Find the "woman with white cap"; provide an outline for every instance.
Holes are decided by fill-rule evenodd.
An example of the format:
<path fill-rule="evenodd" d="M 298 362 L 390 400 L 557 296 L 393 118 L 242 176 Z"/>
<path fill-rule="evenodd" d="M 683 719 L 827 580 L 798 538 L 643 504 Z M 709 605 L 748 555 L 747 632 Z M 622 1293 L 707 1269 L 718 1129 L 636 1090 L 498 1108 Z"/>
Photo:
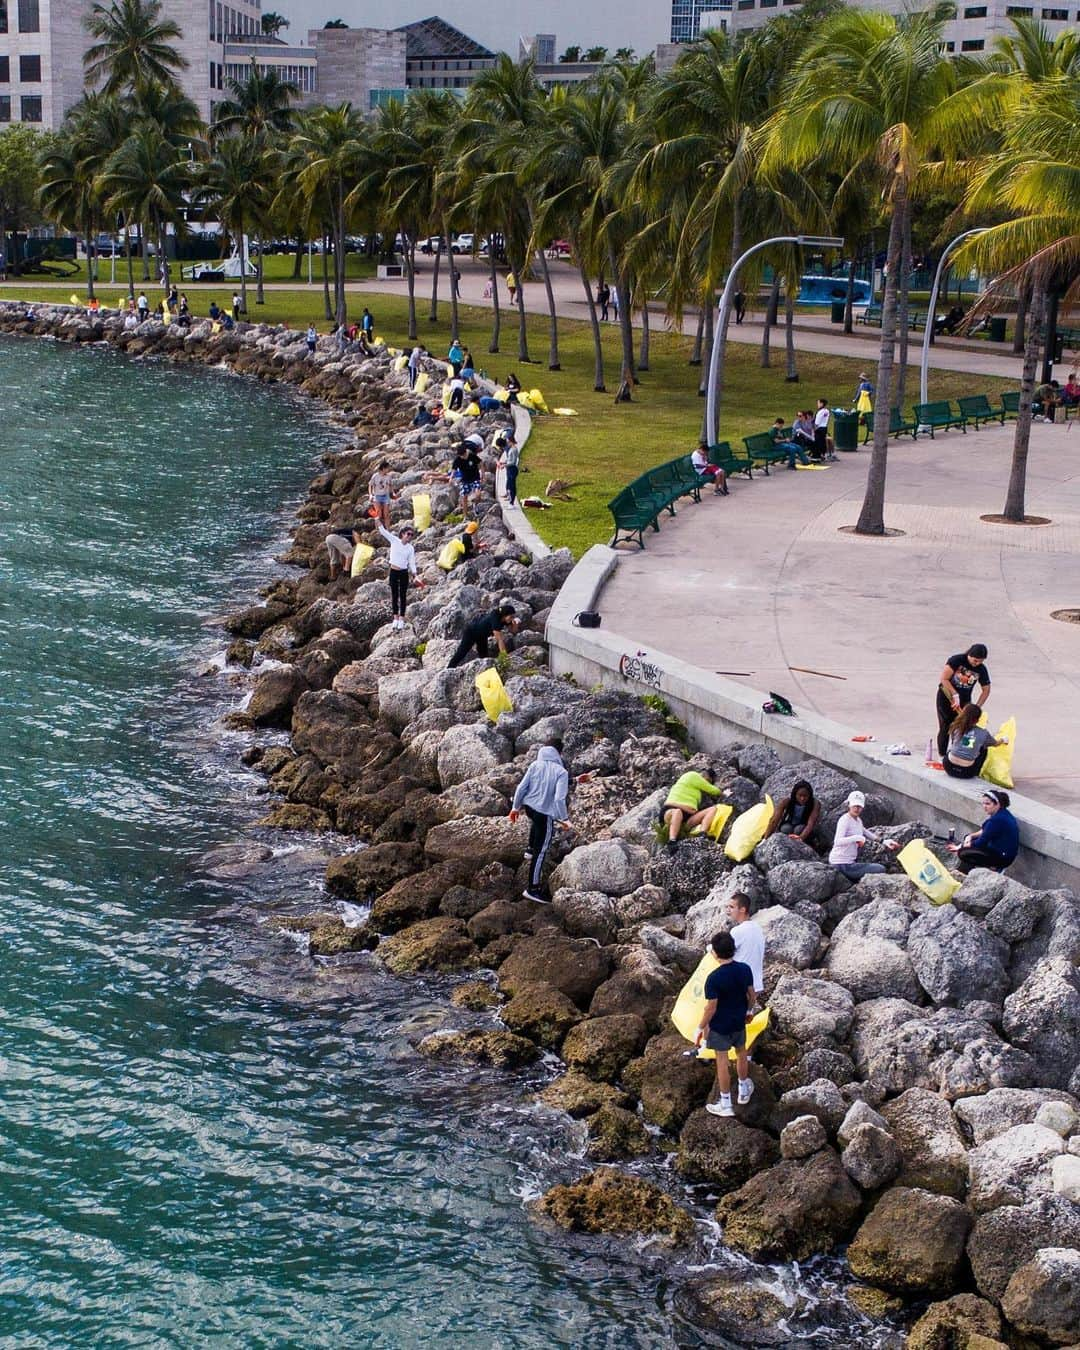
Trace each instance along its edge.
<path fill-rule="evenodd" d="M 847 801 L 848 810 L 838 819 L 833 844 L 828 860 L 833 867 L 850 881 L 857 881 L 865 875 L 885 872 L 886 868 L 881 863 L 858 863 L 859 851 L 871 838 L 861 819 L 866 797 L 859 791 L 854 791 L 849 794 Z M 885 841 L 885 847 L 895 851 L 897 846 L 894 841 Z"/>

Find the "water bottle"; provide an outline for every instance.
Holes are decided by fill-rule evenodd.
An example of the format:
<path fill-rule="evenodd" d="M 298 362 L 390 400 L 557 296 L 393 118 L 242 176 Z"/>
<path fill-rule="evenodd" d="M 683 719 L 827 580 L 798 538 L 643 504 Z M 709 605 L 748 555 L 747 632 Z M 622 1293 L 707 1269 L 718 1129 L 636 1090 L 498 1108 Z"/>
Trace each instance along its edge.
<path fill-rule="evenodd" d="M 949 828 L 947 839 L 949 844 L 954 844 L 956 840 L 956 832 L 955 828 Z"/>

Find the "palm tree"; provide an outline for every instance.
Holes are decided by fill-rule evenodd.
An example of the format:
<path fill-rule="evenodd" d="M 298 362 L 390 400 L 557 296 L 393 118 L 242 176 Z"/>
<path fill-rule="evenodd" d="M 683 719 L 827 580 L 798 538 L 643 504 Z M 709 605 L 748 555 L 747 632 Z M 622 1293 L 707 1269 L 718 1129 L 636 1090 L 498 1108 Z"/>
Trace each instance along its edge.
<path fill-rule="evenodd" d="M 258 138 L 235 135 L 219 139 L 210 159 L 198 166 L 195 179 L 195 195 L 213 215 L 221 221 L 239 247 L 241 259 L 241 310 L 247 312 L 247 252 L 244 246 L 245 236 L 256 228 L 266 216 L 269 200 L 266 184 L 268 178 L 267 165 L 269 153 Z"/>
<path fill-rule="evenodd" d="M 236 134 L 273 139 L 287 135 L 294 128 L 295 116 L 292 105 L 300 91 L 296 84 L 284 79 L 272 69 L 261 72 L 252 56 L 249 75 L 244 81 L 229 80 L 230 98 L 217 105 L 214 121 L 210 129 L 211 140 Z"/>
<path fill-rule="evenodd" d="M 123 212 L 126 218 L 139 222 L 144 239 L 150 234 L 156 239 L 162 271 L 162 283 L 167 289 L 169 282 L 169 267 L 166 247 L 167 231 L 170 223 L 179 234 L 184 229 L 183 210 L 191 180 L 191 163 L 177 154 L 175 145 L 156 123 L 149 121 L 137 122 L 127 139 L 108 157 L 100 176 L 100 190 L 110 212 Z"/>
<path fill-rule="evenodd" d="M 87 296 L 92 300 L 95 295 L 92 242 L 102 203 L 97 182 L 80 158 L 72 121 L 68 119 L 65 130 L 70 134 L 55 141 L 42 162 L 42 179 L 39 190 L 39 200 L 49 219 L 62 228 L 83 233 L 87 251 Z"/>
<path fill-rule="evenodd" d="M 890 224 L 877 380 L 878 402 L 885 411 L 892 405 L 898 291 L 905 234 L 921 171 L 959 142 L 966 128 L 953 101 L 958 79 L 954 65 L 942 55 L 942 29 L 946 10 L 898 15 L 844 10 L 827 19 L 805 50 L 781 108 L 770 122 L 767 160 L 801 169 L 810 165 L 875 182 Z M 857 533 L 883 535 L 889 417 L 876 417 L 872 455 L 864 499 L 855 529 Z"/>
<path fill-rule="evenodd" d="M 371 180 L 371 191 L 381 197 L 381 209 L 389 227 L 403 236 L 403 257 L 407 280 L 410 341 L 418 337 L 415 290 L 416 270 L 415 260 L 417 243 L 434 215 L 434 177 L 437 167 L 441 134 L 426 114 L 426 105 L 392 101 L 380 109 L 373 137 L 373 167 L 376 177 Z"/>
<path fill-rule="evenodd" d="M 97 41 L 85 52 L 84 61 L 87 83 L 94 84 L 103 81 L 103 92 L 110 94 L 126 90 L 139 90 L 152 83 L 170 86 L 189 63 L 171 44 L 182 38 L 182 29 L 174 19 L 162 18 L 162 0 L 96 0 L 85 22 L 89 33 Z"/>

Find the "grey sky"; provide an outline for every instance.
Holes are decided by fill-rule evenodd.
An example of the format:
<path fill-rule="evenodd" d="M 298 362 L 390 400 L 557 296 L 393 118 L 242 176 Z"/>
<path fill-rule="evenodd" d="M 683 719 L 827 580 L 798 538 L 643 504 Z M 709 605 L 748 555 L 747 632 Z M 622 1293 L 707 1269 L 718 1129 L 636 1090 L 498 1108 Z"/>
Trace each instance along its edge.
<path fill-rule="evenodd" d="M 454 24 L 476 40 L 496 50 L 506 50 L 516 55 L 519 35 L 540 31 L 556 33 L 560 52 L 570 45 L 632 46 L 641 56 L 668 39 L 670 28 L 670 0 L 508 0 L 498 4 L 454 5 L 442 0 L 263 0 L 263 11 L 275 10 L 290 19 L 292 26 L 283 36 L 294 41 L 306 37 L 307 28 L 320 26 L 328 20 L 339 17 L 351 26 L 390 28 L 434 15 Z"/>

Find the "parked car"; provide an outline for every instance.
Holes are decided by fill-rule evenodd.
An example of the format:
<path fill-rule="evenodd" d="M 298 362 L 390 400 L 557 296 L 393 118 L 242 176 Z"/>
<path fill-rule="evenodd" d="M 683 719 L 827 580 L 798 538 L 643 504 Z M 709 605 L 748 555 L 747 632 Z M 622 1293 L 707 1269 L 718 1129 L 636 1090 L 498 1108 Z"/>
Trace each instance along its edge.
<path fill-rule="evenodd" d="M 445 252 L 445 244 L 441 236 L 433 236 L 419 240 L 417 246 L 420 252 L 428 255 L 432 255 L 437 251 L 441 251 Z"/>
<path fill-rule="evenodd" d="M 451 251 L 456 254 L 472 254 L 474 250 L 474 233 L 461 233 L 451 242 Z"/>

